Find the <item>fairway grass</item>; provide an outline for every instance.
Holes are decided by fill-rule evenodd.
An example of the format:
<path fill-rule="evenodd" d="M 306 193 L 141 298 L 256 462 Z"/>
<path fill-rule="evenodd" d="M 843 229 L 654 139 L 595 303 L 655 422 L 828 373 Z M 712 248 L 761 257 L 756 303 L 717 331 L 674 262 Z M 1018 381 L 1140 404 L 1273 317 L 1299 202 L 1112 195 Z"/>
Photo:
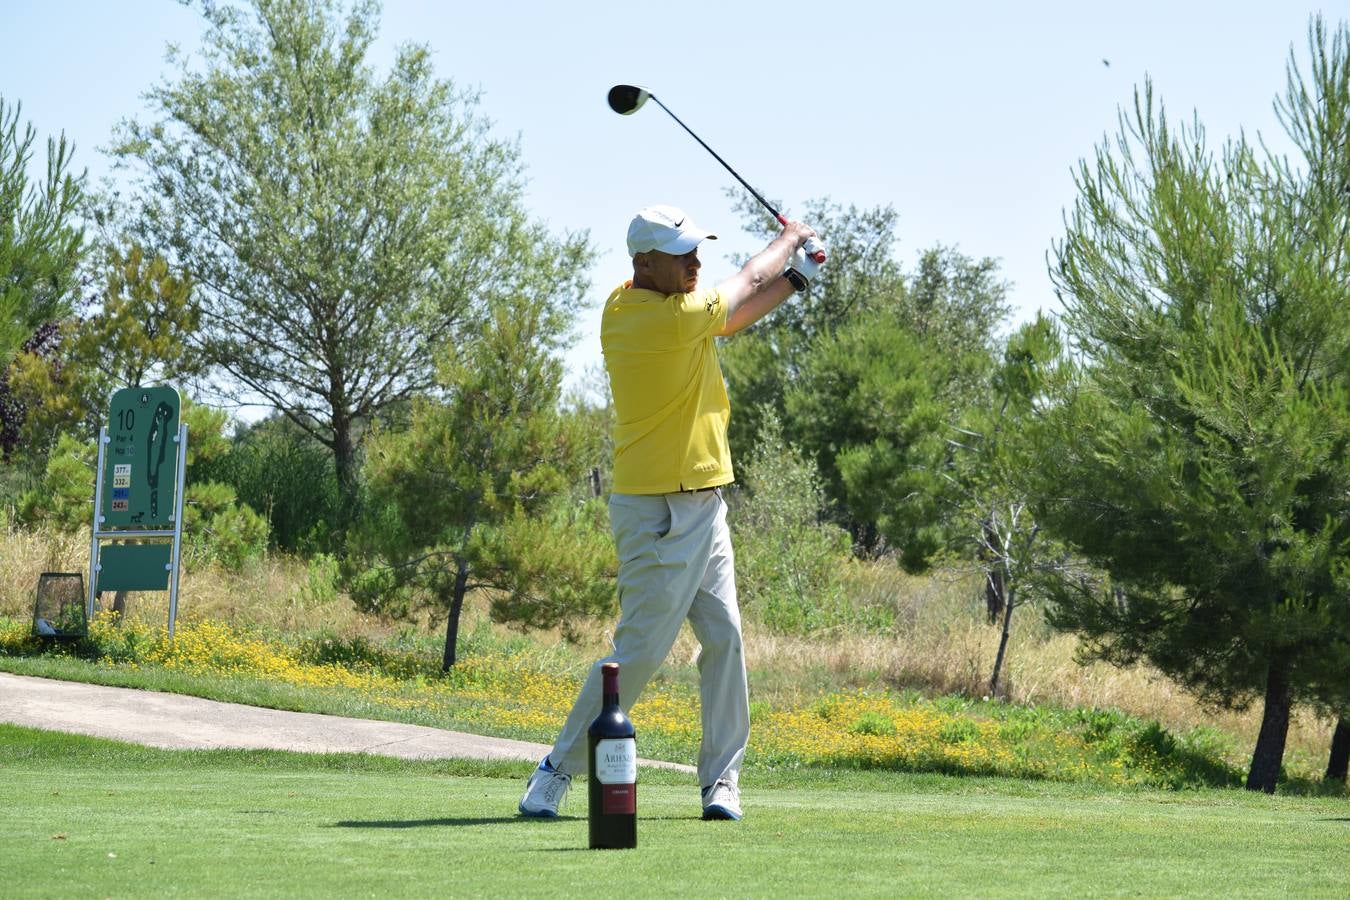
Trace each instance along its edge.
<path fill-rule="evenodd" d="M 1350 840 L 1350 804 L 1343 798 L 1272 797 L 1237 791 L 1116 791 L 1073 785 L 872 773 L 815 774 L 798 781 L 791 773 L 769 772 L 746 779 L 746 820 L 738 823 L 700 821 L 696 787 L 680 774 L 642 771 L 639 794 L 639 847 L 630 851 L 588 851 L 583 790 L 574 790 L 558 821 L 525 820 L 514 812 L 529 764 L 399 760 L 244 751 L 165 751 L 0 725 L 0 848 L 6 897 L 131 896 L 566 896 L 589 892 L 632 897 L 681 895 L 740 896 L 1061 896 L 1104 895 L 1344 896 L 1345 849 Z"/>

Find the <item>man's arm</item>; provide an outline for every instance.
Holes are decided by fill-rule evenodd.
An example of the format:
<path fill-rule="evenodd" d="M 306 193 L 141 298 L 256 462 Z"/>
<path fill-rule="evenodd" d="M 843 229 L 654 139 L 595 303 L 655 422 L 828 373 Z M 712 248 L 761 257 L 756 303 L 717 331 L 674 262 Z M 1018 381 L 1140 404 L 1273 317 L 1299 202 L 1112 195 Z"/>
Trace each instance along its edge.
<path fill-rule="evenodd" d="M 719 285 L 718 289 L 728 305 L 728 316 L 720 336 L 731 335 L 749 326 L 769 313 L 795 291 L 783 273 L 793 254 L 807 239 L 815 236 L 815 231 L 803 223 L 791 220 L 779 235 L 762 251 L 750 259 L 741 270 Z"/>

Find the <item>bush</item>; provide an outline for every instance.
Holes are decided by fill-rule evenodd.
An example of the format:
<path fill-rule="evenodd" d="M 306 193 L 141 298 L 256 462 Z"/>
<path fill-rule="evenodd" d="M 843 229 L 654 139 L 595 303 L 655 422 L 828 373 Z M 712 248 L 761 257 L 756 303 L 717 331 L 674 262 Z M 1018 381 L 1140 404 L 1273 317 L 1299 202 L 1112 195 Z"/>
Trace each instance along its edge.
<path fill-rule="evenodd" d="M 1242 773 L 1226 760 L 1232 749 L 1231 741 L 1212 729 L 1198 728 L 1179 735 L 1172 734 L 1155 721 L 1142 721 L 1117 710 L 1078 709 L 1069 714 L 1084 743 L 1095 749 L 1102 761 L 1113 762 L 1129 770 L 1147 773 L 1149 783 L 1174 789 L 1224 786 L 1235 787 L 1242 783 Z"/>
<path fill-rule="evenodd" d="M 95 448 L 92 442 L 82 442 L 63 434 L 47 460 L 43 476 L 38 484 L 23 494 L 18 503 L 18 521 L 27 526 L 48 525 L 61 533 L 72 533 L 90 524 L 94 484 Z"/>
<path fill-rule="evenodd" d="M 307 609 L 318 608 L 335 602 L 338 597 L 341 574 L 339 561 L 333 556 L 325 553 L 318 553 L 307 562 L 305 582 L 298 589 L 299 600 L 302 606 Z"/>
<path fill-rule="evenodd" d="M 381 646 L 362 636 L 343 637 L 329 633 L 303 639 L 298 648 L 299 663 L 316 666 L 336 666 L 353 672 L 374 673 L 402 679 L 410 679 L 435 673 L 439 668 L 440 660 L 429 655 L 406 652 Z"/>
<path fill-rule="evenodd" d="M 25 620 L 2 618 L 0 622 L 0 655 L 13 656 L 30 656 L 40 652 L 43 646 L 41 641 L 32 634 L 31 621 Z"/>
<path fill-rule="evenodd" d="M 239 571 L 247 561 L 261 557 L 267 548 L 268 528 L 267 521 L 246 505 L 240 505 L 231 487 L 222 483 L 208 482 L 188 486 L 184 511 L 184 538 L 185 550 L 197 564 L 215 561 L 228 570 Z"/>
<path fill-rule="evenodd" d="M 237 439 L 224 454 L 200 465 L 199 477 L 231 485 L 240 501 L 260 512 L 267 519 L 272 545 L 285 550 L 305 552 L 334 550 L 331 523 L 338 520 L 339 492 L 331 453 L 318 442 L 282 421 L 273 419 L 261 423 Z"/>
<path fill-rule="evenodd" d="M 772 630 L 787 633 L 805 633 L 828 627 L 858 623 L 856 614 L 846 595 L 842 571 L 850 556 L 850 538 L 844 530 L 820 519 L 825 495 L 814 465 L 784 439 L 779 421 L 771 410 L 764 410 L 760 441 L 741 472 L 745 493 L 738 496 L 732 520 L 737 561 L 737 591 L 743 609 Z"/>

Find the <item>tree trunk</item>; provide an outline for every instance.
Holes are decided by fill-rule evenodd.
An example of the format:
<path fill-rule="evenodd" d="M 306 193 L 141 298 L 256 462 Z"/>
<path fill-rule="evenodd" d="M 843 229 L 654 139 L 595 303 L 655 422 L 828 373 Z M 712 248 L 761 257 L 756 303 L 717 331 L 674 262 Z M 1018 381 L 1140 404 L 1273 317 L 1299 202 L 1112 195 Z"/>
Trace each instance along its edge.
<path fill-rule="evenodd" d="M 986 570 L 985 591 L 988 624 L 992 625 L 997 623 L 1004 609 L 1005 597 L 1005 576 L 1002 560 L 1005 556 L 998 533 L 987 522 L 984 528 L 984 547 L 981 553 L 989 564 Z"/>
<path fill-rule="evenodd" d="M 1001 638 L 990 681 L 989 694 L 991 698 L 997 699 L 998 695 L 1001 670 L 1003 664 L 1010 635 L 1010 624 L 1011 616 L 1014 606 L 1013 597 L 1010 591 L 1007 596 L 1002 597 L 1003 614 Z"/>
<path fill-rule="evenodd" d="M 111 611 L 118 614 L 119 621 L 125 616 L 128 591 L 115 591 Z M 99 590 L 96 595 L 96 599 L 98 604 L 97 609 L 101 610 L 105 592 Z"/>
<path fill-rule="evenodd" d="M 997 623 L 1005 605 L 1004 599 L 1005 589 L 1003 574 L 1001 568 L 996 566 L 987 570 L 985 582 L 985 594 L 988 624 L 992 625 Z"/>
<path fill-rule="evenodd" d="M 1291 699 L 1288 678 L 1288 663 L 1278 656 L 1271 659 L 1268 672 L 1262 721 L 1245 789 L 1273 793 L 1280 775 L 1290 716 Z"/>
<path fill-rule="evenodd" d="M 343 541 L 349 528 L 356 520 L 359 497 L 359 488 L 355 447 L 353 440 L 351 420 L 347 416 L 335 414 L 332 419 L 335 472 L 339 493 L 339 503 L 337 527 Z"/>
<path fill-rule="evenodd" d="M 1325 776 L 1325 780 L 1345 783 L 1347 779 L 1347 770 L 1350 765 L 1350 725 L 1344 713 L 1338 719 L 1332 739 L 1328 765 Z"/>
<path fill-rule="evenodd" d="M 457 561 L 457 569 L 451 606 L 448 617 L 443 662 L 443 672 L 448 671 L 454 664 L 456 660 L 456 652 L 459 623 L 467 582 L 467 560 L 460 558 Z"/>

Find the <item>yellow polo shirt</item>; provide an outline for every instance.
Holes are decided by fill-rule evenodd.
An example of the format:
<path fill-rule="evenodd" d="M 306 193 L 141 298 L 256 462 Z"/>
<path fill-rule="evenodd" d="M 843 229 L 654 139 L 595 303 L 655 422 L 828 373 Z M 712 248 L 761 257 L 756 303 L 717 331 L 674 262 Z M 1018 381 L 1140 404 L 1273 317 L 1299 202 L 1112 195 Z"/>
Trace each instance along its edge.
<path fill-rule="evenodd" d="M 724 485 L 734 480 L 727 435 L 730 408 L 713 338 L 727 322 L 727 304 L 716 288 L 667 296 L 651 290 L 632 288 L 630 280 L 614 290 L 606 302 L 601 325 L 601 341 L 615 408 L 613 489 L 619 493 L 656 494 Z"/>

